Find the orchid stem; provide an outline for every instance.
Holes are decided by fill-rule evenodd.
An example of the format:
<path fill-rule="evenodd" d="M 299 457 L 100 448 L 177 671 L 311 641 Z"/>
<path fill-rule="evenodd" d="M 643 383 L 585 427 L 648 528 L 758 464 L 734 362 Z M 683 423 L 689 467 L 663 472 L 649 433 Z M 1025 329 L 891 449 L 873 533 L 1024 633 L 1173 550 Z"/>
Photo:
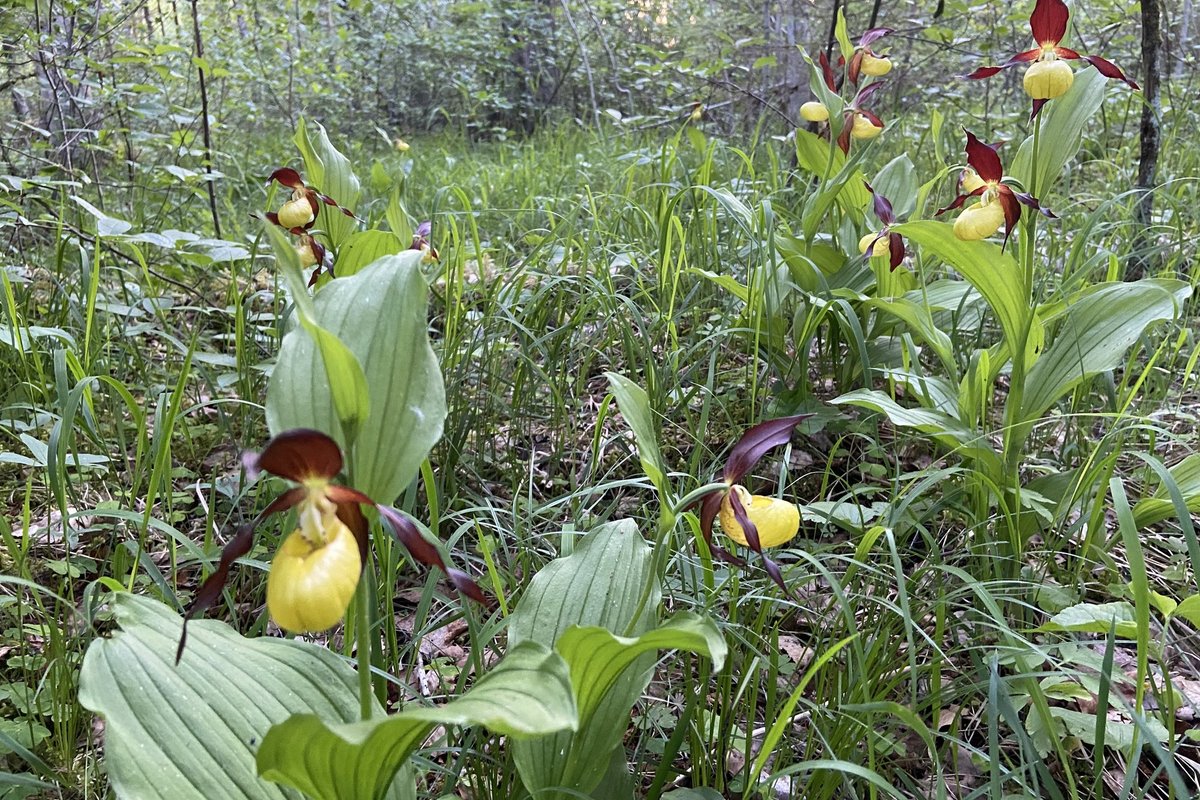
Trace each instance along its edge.
<path fill-rule="evenodd" d="M 357 665 L 359 684 L 360 717 L 364 722 L 372 717 L 373 703 L 370 656 L 371 650 L 369 636 L 368 586 L 369 558 L 367 563 L 363 565 L 363 574 L 359 581 L 355 595 L 356 618 L 355 630 Z"/>

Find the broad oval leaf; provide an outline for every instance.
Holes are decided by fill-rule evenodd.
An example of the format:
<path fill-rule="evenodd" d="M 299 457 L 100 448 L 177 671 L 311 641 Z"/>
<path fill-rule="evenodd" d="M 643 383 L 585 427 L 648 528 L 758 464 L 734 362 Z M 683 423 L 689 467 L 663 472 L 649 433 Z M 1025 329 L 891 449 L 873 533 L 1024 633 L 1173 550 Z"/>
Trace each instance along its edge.
<path fill-rule="evenodd" d="M 581 539 L 573 554 L 554 560 L 535 575 L 510 619 L 509 642 L 513 645 L 532 640 L 552 647 L 571 626 L 595 626 L 624 633 L 642 634 L 654 626 L 661 595 L 657 580 L 650 582 L 651 592 L 637 621 L 633 618 L 652 573 L 651 552 L 633 521 L 623 520 L 599 526 Z M 575 733 L 562 732 L 534 740 L 513 741 L 512 749 L 519 773 L 527 789 L 544 800 L 553 800 L 562 796 L 552 791 L 554 787 L 571 787 L 587 793 L 602 779 L 609 763 L 609 753 L 618 747 L 629 722 L 630 711 L 650 680 L 654 662 L 653 655 L 643 654 L 618 678 L 601 707 L 592 710 L 589 721 Z"/>
<path fill-rule="evenodd" d="M 1046 105 L 1036 122 L 1042 126 L 1037 165 L 1036 183 L 1031 183 L 1033 139 L 1032 134 L 1023 141 L 1010 167 L 1011 174 L 1029 191 L 1036 190 L 1040 198 L 1051 193 L 1052 184 L 1058 180 L 1066 164 L 1079 150 L 1084 129 L 1103 102 L 1107 79 L 1089 65 L 1076 73 L 1070 91 Z"/>
<path fill-rule="evenodd" d="M 1044 631 L 1083 632 L 1101 634 L 1108 634 L 1115 623 L 1117 636 L 1124 638 L 1134 638 L 1137 634 L 1134 607 L 1127 602 L 1120 601 L 1101 604 L 1083 603 L 1069 607 L 1056 614 L 1037 630 Z"/>
<path fill-rule="evenodd" d="M 355 232 L 348 237 L 339 250 L 334 268 L 336 277 L 343 278 L 356 274 L 368 265 L 385 256 L 399 253 L 406 248 L 397 236 L 389 231 L 368 230 Z"/>
<path fill-rule="evenodd" d="M 446 413 L 445 391 L 439 366 L 428 339 L 426 317 L 427 286 L 420 270 L 421 252 L 409 251 L 381 259 L 351 277 L 334 280 L 318 293 L 315 303 L 315 321 L 346 345 L 362 366 L 368 389 L 370 414 L 358 427 L 353 447 L 348 447 L 334 408 L 332 391 L 312 338 L 299 331 L 292 331 L 285 339 L 267 391 L 267 420 L 272 436 L 295 427 L 317 428 L 335 438 L 346 452 L 356 488 L 382 503 L 391 503 L 416 475 L 422 461 L 440 437 Z"/>
<path fill-rule="evenodd" d="M 508 737 L 529 737 L 577 726 L 576 708 L 566 664 L 561 656 L 542 645 L 527 642 L 514 648 L 466 693 L 444 705 L 432 707 L 409 706 L 395 714 L 352 723 L 327 724 L 314 714 L 297 715 L 269 729 L 258 752 L 257 763 L 261 776 L 296 788 L 317 800 L 372 800 L 385 797 L 393 778 L 435 725 L 482 726 Z"/>
<path fill-rule="evenodd" d="M 304 159 L 308 183 L 335 201 L 343 208 L 352 212 L 356 210 L 361 191 L 360 184 L 348 159 L 332 145 L 324 127 L 314 122 L 315 133 L 309 133 L 302 118 L 298 124 L 293 140 Z M 331 245 L 336 249 L 356 230 L 358 223 L 353 217 L 346 216 L 337 208 L 321 204 L 316 226 L 325 232 Z"/>
<path fill-rule="evenodd" d="M 1038 418 L 1053 404 L 1086 378 L 1121 365 L 1125 353 L 1137 340 L 1147 326 L 1156 321 L 1175 318 L 1180 311 L 1182 302 L 1191 292 L 1190 287 L 1177 281 L 1144 280 L 1130 283 L 1114 283 L 1092 288 L 1074 304 L 1069 305 L 1061 320 L 1053 342 L 1028 373 L 1027 388 L 1021 410 L 1021 418 L 1026 421 Z"/>
<path fill-rule="evenodd" d="M 329 720 L 349 722 L 359 717 L 355 673 L 344 660 L 326 649 L 298 641 L 264 638 L 246 639 L 216 620 L 194 620 L 189 627 L 189 643 L 177 667 L 174 658 L 182 627 L 181 618 L 161 602 L 121 592 L 112 599 L 119 630 L 93 642 L 86 653 L 80 675 L 80 704 L 104 718 L 106 769 L 116 796 L 136 800 L 208 800 L 212 798 L 297 798 L 301 795 L 256 777 L 255 752 L 270 727 L 296 713 L 312 713 Z"/>
<path fill-rule="evenodd" d="M 893 226 L 892 230 L 906 237 L 953 268 L 979 292 L 991 308 L 1008 342 L 1019 342 L 1032 311 L 1026 298 L 1024 273 L 1014 259 L 999 247 L 987 241 L 962 241 L 955 236 L 951 225 L 937 221 L 925 220 Z"/>

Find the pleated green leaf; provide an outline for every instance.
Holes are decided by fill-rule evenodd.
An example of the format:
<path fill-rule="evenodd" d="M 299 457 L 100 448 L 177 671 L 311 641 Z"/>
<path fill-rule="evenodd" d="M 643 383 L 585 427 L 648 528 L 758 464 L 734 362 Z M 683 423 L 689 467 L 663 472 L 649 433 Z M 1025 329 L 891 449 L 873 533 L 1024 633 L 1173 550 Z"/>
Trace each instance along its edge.
<path fill-rule="evenodd" d="M 713 620 L 688 612 L 682 612 L 661 626 L 636 638 L 616 636 L 609 630 L 599 627 L 571 627 L 559 638 L 556 648 L 570 666 L 571 682 L 575 689 L 581 726 L 586 726 L 591 716 L 604 701 L 606 695 L 619 678 L 642 654 L 666 650 L 683 650 L 708 657 L 713 663 L 713 671 L 720 671 L 728 649 Z"/>
<path fill-rule="evenodd" d="M 332 145 L 324 127 L 314 122 L 315 132 L 309 132 L 302 118 L 298 124 L 293 140 L 300 151 L 305 163 L 305 177 L 307 182 L 351 212 L 355 211 L 361 192 L 360 182 L 354 173 L 350 161 Z M 322 203 L 315 226 L 325 232 L 331 245 L 336 249 L 359 227 L 357 220 L 344 214 L 337 208 Z"/>
<path fill-rule="evenodd" d="M 388 231 L 373 230 L 355 232 L 348 237 L 338 252 L 335 268 L 335 273 L 338 278 L 344 278 L 355 274 L 371 263 L 385 256 L 401 253 L 408 244 L 402 245 L 396 235 Z"/>
<path fill-rule="evenodd" d="M 573 728 L 578 722 L 566 664 L 560 656 L 540 644 L 527 642 L 513 648 L 497 666 L 479 680 L 470 691 L 444 705 L 433 707 L 408 707 L 394 715 L 348 724 L 326 724 L 318 715 L 298 715 L 271 728 L 258 751 L 257 765 L 263 777 L 295 787 L 316 800 L 372 800 L 385 797 L 394 776 L 435 725 L 481 725 L 509 737 L 525 737 Z"/>
<path fill-rule="evenodd" d="M 297 713 L 309 713 L 334 722 L 349 722 L 359 717 L 355 673 L 344 660 L 326 649 L 296 641 L 269 638 L 245 639 L 224 623 L 200 619 L 190 624 L 188 645 L 178 666 L 173 662 L 182 624 L 180 617 L 164 605 L 148 598 L 122 593 L 112 599 L 119 630 L 92 643 L 83 661 L 80 678 L 80 703 L 103 718 L 107 777 L 117 796 L 134 800 L 183 800 L 300 798 L 300 794 L 258 778 L 254 756 L 269 728 Z M 396 789 L 390 797 L 412 797 Z"/>
<path fill-rule="evenodd" d="M 312 338 L 300 330 L 286 335 L 268 388 L 266 414 L 271 435 L 296 427 L 316 428 L 330 435 L 349 453 L 356 487 L 381 503 L 391 503 L 414 478 L 424 458 L 441 435 L 446 414 L 445 392 L 439 366 L 426 333 L 427 284 L 420 270 L 421 252 L 408 251 L 379 259 L 353 276 L 335 279 L 318 292 L 315 302 L 315 321 L 344 344 L 361 365 L 365 377 L 370 413 L 357 427 L 352 451 L 338 422 L 334 399 L 338 386 L 332 386 Z"/>
<path fill-rule="evenodd" d="M 1028 190 L 1036 188 L 1040 197 L 1044 198 L 1052 194 L 1065 166 L 1077 153 L 1081 145 L 1083 132 L 1103 102 L 1105 89 L 1108 80 L 1092 67 L 1087 66 L 1076 72 L 1071 88 L 1065 95 L 1050 101 L 1039 115 L 1042 131 L 1037 162 L 1037 185 L 1032 184 L 1033 140 L 1032 134 L 1024 140 L 1010 166 L 1009 171 Z"/>
<path fill-rule="evenodd" d="M 633 617 L 651 573 L 651 552 L 633 521 L 623 520 L 599 526 L 581 539 L 572 555 L 556 559 L 535 575 L 510 619 L 509 640 L 512 645 L 531 640 L 552 647 L 571 626 L 592 626 L 624 633 L 633 622 L 631 633 L 636 636 L 653 629 L 661 596 L 656 580 L 637 622 Z M 603 777 L 629 723 L 631 710 L 652 677 L 654 656 L 644 653 L 612 684 L 604 703 L 590 714 L 589 721 L 576 732 L 561 732 L 536 739 L 514 741 L 511 746 L 524 786 L 543 800 L 553 800 L 564 796 L 552 790 L 556 787 L 570 787 L 589 793 Z"/>
<path fill-rule="evenodd" d="M 1182 302 L 1190 293 L 1190 287 L 1178 281 L 1162 281 L 1149 279 L 1130 283 L 1117 282 L 1090 288 L 1078 301 L 1068 305 L 1051 345 L 1029 371 L 1021 416 L 1024 421 L 1036 419 L 1084 379 L 1122 365 L 1126 351 L 1137 341 L 1147 326 L 1156 321 L 1176 318 L 1182 307 Z"/>
<path fill-rule="evenodd" d="M 937 221 L 925 220 L 893 226 L 893 230 L 952 267 L 980 293 L 991 308 L 1008 343 L 1019 341 L 1031 312 L 1026 300 L 1024 273 L 1014 259 L 995 244 L 985 241 L 963 241 L 956 237 L 950 224 Z"/>

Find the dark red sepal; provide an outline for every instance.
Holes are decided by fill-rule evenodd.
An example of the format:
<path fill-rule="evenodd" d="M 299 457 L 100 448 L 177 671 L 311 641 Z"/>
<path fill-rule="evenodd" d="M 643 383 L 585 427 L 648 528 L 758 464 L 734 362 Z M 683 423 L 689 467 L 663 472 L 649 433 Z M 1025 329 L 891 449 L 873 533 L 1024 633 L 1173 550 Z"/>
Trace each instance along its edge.
<path fill-rule="evenodd" d="M 890 269 L 895 270 L 903 260 L 905 255 L 905 249 L 902 236 L 898 233 L 890 232 L 889 235 Z"/>
<path fill-rule="evenodd" d="M 1030 121 L 1034 120 L 1048 101 L 1047 99 L 1036 99 L 1032 101 L 1032 105 L 1030 117 Z"/>
<path fill-rule="evenodd" d="M 995 149 L 980 140 L 971 132 L 964 128 L 967 138 L 966 151 L 968 164 L 974 169 L 981 179 L 987 182 L 999 182 L 1003 176 L 1003 166 Z"/>
<path fill-rule="evenodd" d="M 786 594 L 790 594 L 777 564 L 764 554 L 761 545 L 756 526 L 750 519 L 736 491 L 731 491 L 728 495 L 735 519 L 741 527 L 749 547 L 759 555 L 767 572 L 773 580 Z"/>
<path fill-rule="evenodd" d="M 272 172 L 268 179 L 268 183 L 274 181 L 288 188 L 303 190 L 307 188 L 299 173 L 295 170 L 290 168 L 280 168 Z"/>
<path fill-rule="evenodd" d="M 1078 52 L 1069 48 L 1061 47 L 1054 47 L 1054 53 L 1060 58 L 1070 60 L 1082 59 L 1082 56 Z"/>
<path fill-rule="evenodd" d="M 251 476 L 262 470 L 298 483 L 311 478 L 331 479 L 341 472 L 344 463 L 340 448 L 332 438 L 322 432 L 310 429 L 292 429 L 281 433 L 270 440 L 248 470 Z"/>
<path fill-rule="evenodd" d="M 277 226 L 281 226 L 276 212 L 268 212 L 264 215 L 268 221 Z"/>
<path fill-rule="evenodd" d="M 1035 8 L 1030 17 L 1030 27 L 1034 40 L 1040 45 L 1057 45 L 1065 34 L 1070 12 L 1063 0 L 1037 0 Z"/>
<path fill-rule="evenodd" d="M 767 451 L 790 441 L 792 432 L 796 426 L 813 415 L 808 413 L 764 421 L 748 429 L 734 446 L 727 459 L 723 473 L 724 480 L 729 484 L 738 483 Z"/>
<path fill-rule="evenodd" d="M 1131 79 L 1126 76 L 1121 69 L 1111 62 L 1099 56 L 1090 55 L 1081 57 L 1093 66 L 1103 75 L 1108 78 L 1121 80 L 1135 90 L 1140 90 L 1139 85 Z"/>
<path fill-rule="evenodd" d="M 360 500 L 351 502 L 338 502 L 336 516 L 353 534 L 359 547 L 360 560 L 365 564 L 367 559 L 369 544 L 369 524 L 363 513 Z M 332 497 L 332 493 L 326 493 Z"/>

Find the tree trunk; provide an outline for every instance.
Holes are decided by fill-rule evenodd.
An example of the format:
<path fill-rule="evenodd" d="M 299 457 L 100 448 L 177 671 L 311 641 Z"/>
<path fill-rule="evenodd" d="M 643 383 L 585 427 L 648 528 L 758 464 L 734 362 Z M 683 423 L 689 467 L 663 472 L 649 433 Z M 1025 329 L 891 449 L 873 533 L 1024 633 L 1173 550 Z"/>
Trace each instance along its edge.
<path fill-rule="evenodd" d="M 1129 272 L 1131 277 L 1142 277 L 1153 268 L 1154 243 L 1151 224 L 1160 142 L 1161 99 L 1160 94 L 1161 52 L 1161 0 L 1141 0 L 1142 29 L 1142 61 L 1144 102 L 1141 115 L 1139 168 L 1136 185 L 1141 193 L 1134 211 L 1138 232 L 1133 251 Z"/>

